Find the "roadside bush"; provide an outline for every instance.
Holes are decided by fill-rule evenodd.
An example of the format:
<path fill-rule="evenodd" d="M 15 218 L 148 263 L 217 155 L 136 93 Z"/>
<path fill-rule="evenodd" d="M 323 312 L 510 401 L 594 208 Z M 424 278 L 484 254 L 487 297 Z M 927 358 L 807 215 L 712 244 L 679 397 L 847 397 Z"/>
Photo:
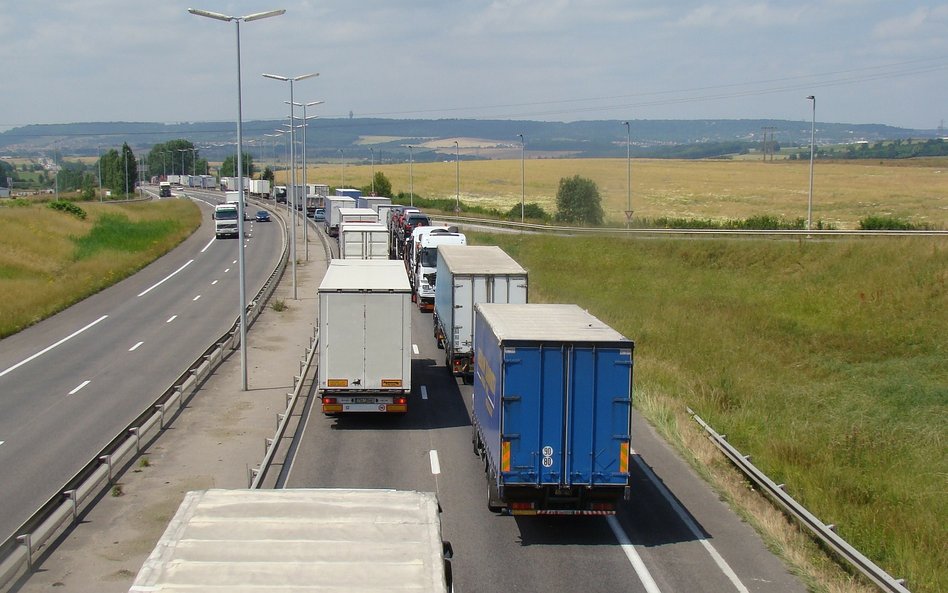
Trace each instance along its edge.
<path fill-rule="evenodd" d="M 73 215 L 80 219 L 84 220 L 87 215 L 83 209 L 71 201 L 61 199 L 49 202 L 48 207 L 58 211 Z"/>
<path fill-rule="evenodd" d="M 932 230 L 931 225 L 913 223 L 893 217 L 887 216 L 868 216 L 860 220 L 859 225 L 859 230 Z"/>
<path fill-rule="evenodd" d="M 542 222 L 548 222 L 552 218 L 538 203 L 526 203 L 523 209 L 523 216 L 525 220 L 538 220 Z M 519 221 L 521 214 L 521 206 L 518 204 L 512 207 L 506 214 L 506 219 L 513 221 Z"/>

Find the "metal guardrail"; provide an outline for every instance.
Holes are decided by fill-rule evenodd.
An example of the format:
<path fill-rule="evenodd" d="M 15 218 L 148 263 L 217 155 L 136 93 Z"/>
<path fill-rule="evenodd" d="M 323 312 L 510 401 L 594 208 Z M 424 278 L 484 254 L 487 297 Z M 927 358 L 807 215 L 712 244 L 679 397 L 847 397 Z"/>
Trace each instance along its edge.
<path fill-rule="evenodd" d="M 553 225 L 533 223 L 524 223 L 484 218 L 445 215 L 436 217 L 440 223 L 450 224 L 454 223 L 479 224 L 517 230 L 525 230 L 533 232 L 541 232 L 573 234 L 644 235 L 665 235 L 669 236 L 684 235 L 728 236 L 776 236 L 809 238 L 832 237 L 871 237 L 896 236 L 900 237 L 939 236 L 948 236 L 948 230 L 920 230 L 908 231 L 886 230 L 800 230 L 793 229 L 777 230 L 732 229 L 669 229 L 659 228 L 651 229 L 635 228 L 587 227 Z"/>
<path fill-rule="evenodd" d="M 878 586 L 880 590 L 893 593 L 910 593 L 903 580 L 894 578 L 835 533 L 834 526 L 823 523 L 786 492 L 783 484 L 777 484 L 752 464 L 749 457 L 743 454 L 726 441 L 726 436 L 718 433 L 688 407 L 687 412 L 708 434 L 713 443 L 750 479 L 760 487 L 770 498 L 774 500 L 791 516 L 815 535 L 830 549 Z"/>
<path fill-rule="evenodd" d="M 39 508 L 13 535 L 0 545 L 0 591 L 7 591 L 24 575 L 32 569 L 34 561 L 46 551 L 48 544 L 65 532 L 112 482 L 166 426 L 166 419 L 172 418 L 181 408 L 188 394 L 196 390 L 225 357 L 225 352 L 239 345 L 239 314 L 232 326 L 180 375 L 164 393 L 84 467 L 60 489 L 61 494 L 56 495 Z M 286 225 L 280 218 L 284 228 L 282 253 L 278 264 L 255 297 L 247 307 L 247 322 L 249 327 L 258 318 L 265 304 L 272 295 L 287 266 L 288 249 Z"/>
<path fill-rule="evenodd" d="M 267 440 L 264 457 L 259 466 L 251 470 L 252 476 L 250 489 L 261 489 L 274 459 L 280 443 L 284 437 L 297 403 L 300 398 L 301 391 L 305 383 L 304 379 L 308 374 L 318 347 L 318 328 L 307 350 L 307 356 L 301 367 L 299 376 L 294 376 L 294 390 L 289 394 L 286 408 L 280 417 L 276 433 L 273 438 Z M 318 236 L 323 246 L 327 262 L 332 259 L 331 247 L 324 233 L 320 232 L 318 226 L 312 221 L 304 217 L 304 224 L 312 224 L 314 233 Z"/>

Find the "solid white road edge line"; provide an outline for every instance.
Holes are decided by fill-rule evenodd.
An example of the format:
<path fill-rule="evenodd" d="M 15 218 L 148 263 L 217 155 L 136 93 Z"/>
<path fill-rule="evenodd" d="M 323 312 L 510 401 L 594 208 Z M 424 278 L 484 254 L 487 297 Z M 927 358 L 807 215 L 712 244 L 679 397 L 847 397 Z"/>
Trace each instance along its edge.
<path fill-rule="evenodd" d="M 647 568 L 631 542 L 614 515 L 608 515 L 607 521 L 622 549 L 642 583 L 647 593 L 662 593 Z"/>
<path fill-rule="evenodd" d="M 109 315 L 103 315 L 98 319 L 48 347 L 1 372 L 0 373 L 0 377 L 1 377 L 46 353 L 97 324 L 107 318 Z"/>
<path fill-rule="evenodd" d="M 72 395 L 76 393 L 89 384 L 90 382 L 88 379 L 80 384 L 67 394 Z"/>
<path fill-rule="evenodd" d="M 137 295 L 138 298 L 143 296 L 155 288 L 156 288 L 180 272 L 192 263 L 193 263 L 193 259 L 187 262 L 179 268 L 158 282 Z"/>
<path fill-rule="evenodd" d="M 433 475 L 437 475 L 441 473 L 439 460 L 438 455 L 436 450 L 429 451 L 429 455 L 431 467 L 431 471 Z"/>
<path fill-rule="evenodd" d="M 728 578 L 740 593 L 749 593 L 749 591 L 729 565 L 701 532 L 698 527 L 681 505 L 672 495 L 668 489 L 638 455 L 634 455 L 634 460 L 656 487 L 697 540 L 702 544 L 720 569 Z"/>
<path fill-rule="evenodd" d="M 130 352 L 137 350 L 143 343 L 143 341 L 140 341 L 137 343 L 129 349 L 129 353 Z"/>

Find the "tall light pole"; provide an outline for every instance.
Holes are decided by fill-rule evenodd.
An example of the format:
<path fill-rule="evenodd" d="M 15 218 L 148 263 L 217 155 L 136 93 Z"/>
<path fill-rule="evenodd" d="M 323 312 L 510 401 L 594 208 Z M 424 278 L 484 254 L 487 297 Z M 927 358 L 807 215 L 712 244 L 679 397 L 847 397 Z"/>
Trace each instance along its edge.
<path fill-rule="evenodd" d="M 815 143 L 815 109 L 816 103 L 815 94 L 805 97 L 812 102 L 811 138 L 810 149 L 809 178 L 809 189 L 807 215 L 807 230 L 811 231 L 812 204 L 813 196 L 814 163 Z"/>
<path fill-rule="evenodd" d="M 304 256 L 307 262 L 309 260 L 308 239 L 307 203 L 308 195 L 307 170 L 306 147 L 307 142 L 306 137 L 306 129 L 308 125 L 307 121 L 318 116 L 306 116 L 306 108 L 324 103 L 321 101 L 314 101 L 306 103 L 294 103 L 295 106 L 301 106 L 303 109 L 303 122 L 301 126 L 303 131 L 302 140 L 302 184 L 304 197 L 303 202 L 303 222 L 304 244 Z"/>
<path fill-rule="evenodd" d="M 341 188 L 345 188 L 345 166 L 344 149 L 338 149 L 341 156 L 341 166 L 342 164 L 341 171 Z"/>
<path fill-rule="evenodd" d="M 371 160 L 371 168 L 372 172 L 371 187 L 371 193 L 374 197 L 375 193 L 375 167 L 374 152 L 374 148 L 370 146 Z"/>
<path fill-rule="evenodd" d="M 294 107 L 294 99 L 293 82 L 317 76 L 319 73 L 310 73 L 292 77 L 264 73 L 263 77 L 289 83 L 290 93 L 290 126 L 291 162 L 291 176 L 292 182 L 288 202 L 292 201 L 292 217 L 297 216 L 296 175 Z M 291 222 L 292 233 L 291 246 L 293 299 L 298 300 L 296 261 L 296 223 L 294 218 Z"/>
<path fill-rule="evenodd" d="M 460 212 L 459 203 L 459 189 L 460 185 L 459 178 L 459 145 L 458 141 L 454 141 L 456 149 L 456 184 L 457 188 L 456 201 L 455 214 L 457 218 Z"/>
<path fill-rule="evenodd" d="M 521 204 L 521 223 L 524 223 L 525 195 L 525 184 L 524 161 L 524 151 L 525 147 L 524 138 L 523 134 L 518 134 L 521 142 L 521 185 L 522 189 Z"/>
<path fill-rule="evenodd" d="M 248 386 L 247 375 L 247 352 L 246 347 L 247 325 L 245 284 L 244 237 L 244 193 L 242 167 L 242 115 L 241 92 L 240 39 L 240 21 L 249 22 L 284 14 L 285 10 L 281 9 L 241 16 L 231 16 L 197 9 L 189 8 L 189 13 L 226 22 L 234 21 L 236 29 L 237 77 L 237 141 L 238 145 L 237 156 L 238 189 L 239 193 L 238 206 L 238 247 L 240 331 L 240 345 L 242 381 L 242 388 L 245 392 Z"/>
<path fill-rule="evenodd" d="M 99 193 L 100 203 L 103 199 L 102 186 L 102 161 L 101 146 L 97 145 L 97 150 L 99 158 L 98 161 L 98 179 Z"/>
<path fill-rule="evenodd" d="M 182 175 L 186 174 L 185 165 L 185 154 L 183 154 L 189 150 L 187 149 L 175 149 L 178 150 L 176 151 L 181 153 L 181 173 Z"/>
<path fill-rule="evenodd" d="M 413 174 L 412 170 L 413 160 L 413 145 L 408 145 L 410 155 L 409 166 L 409 172 L 410 194 L 410 205 L 413 206 Z"/>
<path fill-rule="evenodd" d="M 631 221 L 632 210 L 631 205 L 631 166 L 630 149 L 631 145 L 630 122 L 626 121 L 622 123 L 627 127 L 627 199 L 626 222 L 626 228 L 629 228 Z"/>

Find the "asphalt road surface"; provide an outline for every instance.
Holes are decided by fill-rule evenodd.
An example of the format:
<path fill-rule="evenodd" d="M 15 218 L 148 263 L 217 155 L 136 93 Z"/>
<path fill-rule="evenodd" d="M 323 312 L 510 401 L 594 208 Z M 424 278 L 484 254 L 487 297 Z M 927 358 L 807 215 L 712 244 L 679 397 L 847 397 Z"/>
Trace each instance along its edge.
<path fill-rule="evenodd" d="M 154 401 L 239 316 L 237 240 L 214 240 L 210 203 L 221 195 L 218 191 L 199 200 L 205 218 L 201 228 L 176 249 L 137 274 L 24 331 L 3 340 L 0 352 L 0 486 L 0 542 L 10 536 L 24 521 L 53 496 L 110 441 Z M 246 272 L 248 296 L 255 293 L 274 269 L 283 245 L 279 223 L 246 223 Z"/>

